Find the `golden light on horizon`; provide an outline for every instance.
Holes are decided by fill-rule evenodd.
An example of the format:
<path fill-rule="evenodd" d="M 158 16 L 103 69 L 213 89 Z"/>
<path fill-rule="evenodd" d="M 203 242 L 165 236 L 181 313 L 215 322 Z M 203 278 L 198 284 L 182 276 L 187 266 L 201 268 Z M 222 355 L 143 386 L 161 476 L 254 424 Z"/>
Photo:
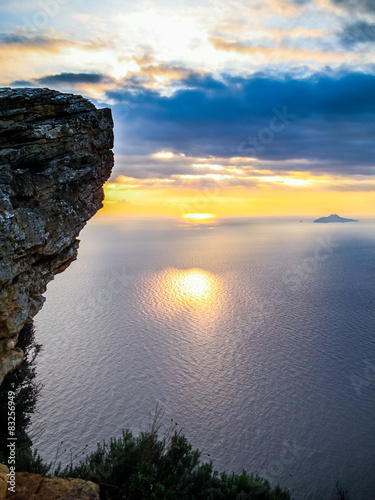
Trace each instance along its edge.
<path fill-rule="evenodd" d="M 195 163 L 191 165 L 196 168 L 208 168 L 213 170 L 220 171 L 225 170 L 225 167 L 220 165 L 214 164 L 195 164 Z"/>
<path fill-rule="evenodd" d="M 202 168 L 211 169 L 217 171 L 223 171 L 241 174 L 243 173 L 243 170 L 227 167 L 221 166 L 223 165 L 209 164 L 193 164 L 191 165 L 195 168 Z"/>
<path fill-rule="evenodd" d="M 233 157 L 229 159 L 232 161 L 244 163 L 242 162 L 258 162 L 259 160 L 257 158 L 253 157 Z"/>
<path fill-rule="evenodd" d="M 200 222 L 209 220 L 216 217 L 214 214 L 210 213 L 191 213 L 183 215 L 183 218 L 192 221 L 198 221 Z"/>
<path fill-rule="evenodd" d="M 199 184 L 208 177 L 199 175 L 180 181 L 182 175 L 175 175 L 171 178 L 149 178 L 143 179 L 128 177 L 121 175 L 114 180 L 105 184 L 104 188 L 105 194 L 104 207 L 98 216 L 149 216 L 172 217 L 187 225 L 216 224 L 219 218 L 238 216 L 291 216 L 310 215 L 316 218 L 320 214 L 334 211 L 350 218 L 364 216 L 374 216 L 375 201 L 372 180 L 358 176 L 352 180 L 344 177 L 328 175 L 313 176 L 297 170 L 290 175 L 278 175 L 274 172 L 263 170 L 250 172 L 237 178 L 244 185 L 236 185 L 234 181 L 230 183 L 213 184 Z M 173 161 L 166 159 L 159 162 Z"/>
<path fill-rule="evenodd" d="M 177 176 L 182 179 L 198 180 L 201 179 L 212 179 L 216 181 L 230 179 L 234 179 L 233 175 L 212 174 L 197 175 L 187 174 L 182 174 Z"/>
<path fill-rule="evenodd" d="M 160 159 L 170 159 L 174 157 L 175 155 L 171 152 L 166 152 L 162 151 L 155 154 L 154 156 Z"/>
<path fill-rule="evenodd" d="M 297 187 L 304 187 L 312 184 L 317 181 L 313 180 L 315 179 L 307 178 L 303 179 L 299 178 L 295 178 L 290 176 L 265 176 L 261 177 L 252 177 L 259 181 L 277 184 L 283 184 L 288 186 Z"/>

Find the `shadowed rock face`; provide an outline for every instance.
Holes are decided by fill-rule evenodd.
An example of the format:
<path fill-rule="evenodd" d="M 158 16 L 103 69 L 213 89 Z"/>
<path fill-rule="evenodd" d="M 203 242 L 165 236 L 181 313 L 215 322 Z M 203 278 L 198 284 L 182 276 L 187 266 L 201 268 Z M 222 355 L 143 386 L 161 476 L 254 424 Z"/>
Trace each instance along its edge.
<path fill-rule="evenodd" d="M 94 105 L 80 96 L 64 94 L 46 89 L 0 89 L 0 384 L 6 374 L 21 362 L 23 353 L 16 346 L 18 335 L 26 321 L 34 316 L 42 308 L 47 283 L 53 279 L 54 275 L 65 270 L 77 256 L 78 244 L 77 236 L 88 220 L 101 208 L 104 196 L 102 186 L 110 175 L 113 165 L 113 123 L 110 109 L 96 109 Z"/>

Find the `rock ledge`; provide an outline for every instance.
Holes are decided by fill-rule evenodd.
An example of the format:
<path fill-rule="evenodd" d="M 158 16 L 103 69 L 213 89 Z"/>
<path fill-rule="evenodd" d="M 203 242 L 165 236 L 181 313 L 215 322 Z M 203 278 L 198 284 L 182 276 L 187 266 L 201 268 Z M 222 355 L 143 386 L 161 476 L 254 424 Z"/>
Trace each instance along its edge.
<path fill-rule="evenodd" d="M 7 89 L 0 89 L 0 384 L 7 372 L 17 367 L 22 360 L 23 352 L 16 346 L 19 333 L 27 320 L 33 318 L 42 307 L 47 283 L 58 273 L 63 271 L 77 257 L 78 243 L 77 236 L 88 220 L 101 208 L 104 196 L 102 186 L 110 175 L 113 165 L 113 123 L 110 109 L 97 109 L 90 101 L 77 95 L 65 94 L 47 89 Z"/>
<path fill-rule="evenodd" d="M 26 472 L 16 472 L 15 477 L 15 493 L 9 491 L 7 487 L 7 474 L 9 474 L 9 469 L 0 463 L 0 500 L 8 499 L 19 500 L 99 500 L 99 486 L 93 482 L 75 478 L 62 479 L 57 477 L 45 478 L 38 474 L 33 474 Z"/>

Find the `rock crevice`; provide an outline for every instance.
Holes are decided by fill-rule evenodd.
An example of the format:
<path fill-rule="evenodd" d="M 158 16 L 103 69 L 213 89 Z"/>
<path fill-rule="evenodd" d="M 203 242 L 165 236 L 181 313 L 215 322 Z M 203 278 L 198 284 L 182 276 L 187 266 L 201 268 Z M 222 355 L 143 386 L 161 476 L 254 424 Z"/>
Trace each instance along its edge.
<path fill-rule="evenodd" d="M 16 347 L 18 335 L 27 320 L 33 318 L 43 305 L 43 294 L 49 281 L 58 273 L 63 271 L 77 257 L 78 243 L 77 236 L 86 223 L 101 207 L 104 196 L 102 186 L 109 177 L 113 167 L 113 123 L 110 109 L 98 109 L 86 99 L 80 96 L 61 93 L 47 89 L 0 89 L 0 384 L 6 374 L 22 361 L 22 351 Z"/>

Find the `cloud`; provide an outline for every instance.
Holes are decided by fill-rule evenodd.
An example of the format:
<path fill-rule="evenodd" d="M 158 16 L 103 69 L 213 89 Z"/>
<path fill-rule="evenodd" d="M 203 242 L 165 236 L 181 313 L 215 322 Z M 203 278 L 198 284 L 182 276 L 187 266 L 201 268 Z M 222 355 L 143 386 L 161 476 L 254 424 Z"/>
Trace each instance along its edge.
<path fill-rule="evenodd" d="M 165 64 L 156 64 L 144 66 L 141 67 L 140 72 L 147 75 L 158 76 L 166 76 L 172 79 L 177 79 L 186 78 L 191 74 L 191 70 L 185 68 L 177 65 L 170 65 L 163 63 Z"/>
<path fill-rule="evenodd" d="M 34 87 L 36 86 L 34 82 L 23 80 L 19 80 L 12 82 L 11 86 L 14 87 L 30 87 L 28 88 Z"/>
<path fill-rule="evenodd" d="M 355 11 L 370 12 L 375 12 L 375 4 L 373 0 L 332 0 L 333 3 L 338 6 L 342 7 L 351 11 Z"/>
<path fill-rule="evenodd" d="M 370 13 L 375 12 L 375 5 L 374 0 L 328 0 L 333 5 L 355 13 Z M 325 3 L 320 3 L 315 0 L 287 0 L 295 5 L 302 6 L 304 5 L 317 3 L 321 7 Z M 327 7 L 327 5 L 324 6 Z"/>
<path fill-rule="evenodd" d="M 150 64 L 140 65 L 139 71 L 128 72 L 126 76 L 122 80 L 124 85 L 129 85 L 133 87 L 140 87 L 160 89 L 170 86 L 183 80 L 185 81 L 190 78 L 200 78 L 204 73 L 202 70 L 196 71 L 177 64 L 156 63 L 154 64 Z M 137 63 L 141 63 L 141 60 L 137 58 Z"/>
<path fill-rule="evenodd" d="M 344 27 L 339 35 L 340 40 L 343 45 L 348 48 L 351 48 L 359 44 L 370 43 L 375 43 L 375 23 L 369 23 L 365 21 L 357 21 Z"/>
<path fill-rule="evenodd" d="M 125 170 L 122 174 L 111 177 L 108 189 L 112 191 L 124 190 L 129 192 L 133 192 L 142 189 L 161 191 L 167 189 L 215 190 L 242 187 L 248 189 L 253 189 L 265 187 L 278 190 L 305 190 L 319 192 L 333 191 L 350 192 L 375 192 L 374 177 L 355 175 L 350 176 L 334 175 L 325 175 L 289 170 L 277 170 L 280 166 L 273 162 L 268 162 L 268 167 L 276 166 L 276 171 L 266 170 L 257 170 L 254 164 L 243 170 L 234 169 L 227 166 L 228 160 L 218 158 L 214 160 L 224 165 L 215 165 L 191 164 L 192 161 L 204 161 L 197 159 L 188 159 L 184 166 L 180 165 L 177 169 L 173 167 L 174 161 L 169 163 L 171 167 L 166 170 L 155 165 L 154 172 L 144 170 L 147 159 L 140 157 L 137 166 L 131 161 L 133 168 Z M 313 166 L 306 163 L 306 167 Z M 286 167 L 291 166 L 286 163 Z"/>
<path fill-rule="evenodd" d="M 7 47 L 11 48 L 12 47 L 18 50 L 31 50 L 40 49 L 50 51 L 54 51 L 65 46 L 70 46 L 72 42 L 61 38 L 53 37 L 45 35 L 37 35 L 31 34 L 27 36 L 15 32 L 13 33 L 0 33 L 0 46 Z"/>
<path fill-rule="evenodd" d="M 114 82 L 114 80 L 104 75 L 97 73 L 59 73 L 61 74 L 50 75 L 36 79 L 36 83 L 44 85 L 69 84 L 80 84 L 84 83 L 97 84 L 105 83 Z"/>
<path fill-rule="evenodd" d="M 35 36 L 31 38 L 21 35 L 13 33 L 0 33 L 0 45 L 26 45 L 39 46 L 47 45 L 51 42 L 49 39 L 42 36 Z"/>
<path fill-rule="evenodd" d="M 115 85 L 115 80 L 109 76 L 98 73 L 72 73 L 64 73 L 49 75 L 43 77 L 32 79 L 28 81 L 22 80 L 17 80 L 11 83 L 11 87 L 36 87 L 45 86 L 65 92 L 79 92 L 90 97 L 94 95 L 98 98 L 102 96 L 106 89 L 111 88 Z"/>
<path fill-rule="evenodd" d="M 186 157 L 174 158 L 172 163 L 146 161 L 152 176 L 170 174 L 191 173 L 187 166 L 187 158 L 212 157 L 228 158 L 235 157 L 255 157 L 260 162 L 274 162 L 272 169 L 282 168 L 288 170 L 285 163 L 291 162 L 289 170 L 301 170 L 301 164 L 293 164 L 297 159 L 307 161 L 304 171 L 374 175 L 375 145 L 373 139 L 375 131 L 375 75 L 348 72 L 339 76 L 316 74 L 309 78 L 299 79 L 287 75 L 278 79 L 262 74 L 247 78 L 223 76 L 220 80 L 208 75 L 200 76 L 195 75 L 182 82 L 186 87 L 167 97 L 152 89 L 139 89 L 138 100 L 133 92 L 126 88 L 106 91 L 106 99 L 111 102 L 117 130 L 117 153 L 124 155 L 151 155 L 159 151 L 170 151 L 178 155 L 183 153 Z"/>
<path fill-rule="evenodd" d="M 373 0 L 330 0 L 333 5 L 343 8 L 352 12 L 375 12 L 375 4 Z M 296 5 L 305 5 L 311 3 L 315 3 L 315 0 L 288 0 L 292 3 Z"/>
<path fill-rule="evenodd" d="M 274 47 L 269 47 L 261 45 L 250 44 L 237 41 L 232 41 L 218 37 L 211 37 L 210 41 L 214 47 L 218 50 L 229 52 L 234 52 L 243 55 L 248 55 L 261 60 L 279 63 L 282 61 L 286 62 L 297 61 L 306 62 L 310 61 L 324 63 L 340 63 L 347 62 L 355 57 L 353 55 L 324 50 L 310 50 L 298 47 L 294 48 L 281 44 Z"/>
<path fill-rule="evenodd" d="M 375 191 L 374 183 L 366 182 L 368 183 L 360 182 L 353 182 L 351 183 L 347 181 L 342 181 L 341 183 L 337 183 L 333 182 L 326 186 L 325 190 L 333 191 L 348 192 L 366 192 L 370 193 Z"/>

